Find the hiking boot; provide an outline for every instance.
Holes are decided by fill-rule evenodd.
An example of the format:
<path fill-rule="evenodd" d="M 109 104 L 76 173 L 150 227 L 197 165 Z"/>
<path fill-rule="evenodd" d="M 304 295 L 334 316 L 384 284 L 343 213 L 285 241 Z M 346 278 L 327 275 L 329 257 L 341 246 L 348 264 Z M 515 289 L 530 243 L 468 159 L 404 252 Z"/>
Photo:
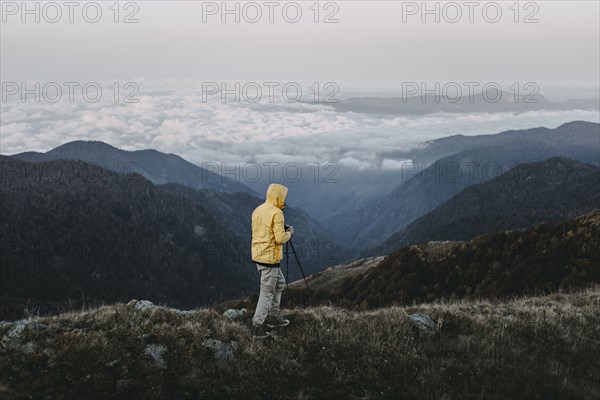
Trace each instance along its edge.
<path fill-rule="evenodd" d="M 270 336 L 270 332 L 265 329 L 263 325 L 254 325 L 253 323 L 253 329 L 252 333 L 254 341 L 255 340 L 261 340 L 265 339 Z"/>
<path fill-rule="evenodd" d="M 269 316 L 267 319 L 267 326 L 270 328 L 282 327 L 286 326 L 290 324 L 290 321 L 280 316 Z"/>

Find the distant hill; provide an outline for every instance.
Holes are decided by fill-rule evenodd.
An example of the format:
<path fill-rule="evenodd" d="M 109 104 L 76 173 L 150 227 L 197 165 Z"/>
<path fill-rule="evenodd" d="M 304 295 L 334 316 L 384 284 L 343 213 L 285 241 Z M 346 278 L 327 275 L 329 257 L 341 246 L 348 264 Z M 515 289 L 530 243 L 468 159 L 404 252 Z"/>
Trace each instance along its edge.
<path fill-rule="evenodd" d="M 217 300 L 240 296 L 258 287 L 258 275 L 250 256 L 250 215 L 255 206 L 264 201 L 243 192 L 229 193 L 207 190 L 196 190 L 177 184 L 155 186 L 139 174 L 121 174 L 79 161 L 58 160 L 39 163 L 29 163 L 2 156 L 0 162 L 1 237 L 2 259 L 0 270 L 0 315 L 20 315 L 25 304 L 44 313 L 62 309 L 69 304 L 95 304 L 141 298 L 181 307 L 208 305 Z M 331 235 L 301 211 L 290 207 L 286 210 L 287 222 L 295 225 L 298 234 L 294 241 L 307 273 L 315 273 L 326 265 L 338 263 L 346 257 L 342 250 L 329 239 Z M 296 279 L 301 275 L 294 269 L 289 279 Z"/>
<path fill-rule="evenodd" d="M 197 189 L 211 189 L 228 192 L 244 192 L 256 195 L 258 194 L 247 186 L 228 177 L 224 177 L 209 170 L 198 166 L 174 154 L 167 154 L 154 150 L 125 151 L 100 141 L 73 141 L 57 147 L 45 153 L 33 152 L 25 152 L 12 155 L 13 158 L 30 162 L 40 162 L 60 159 L 85 161 L 119 173 L 137 173 L 145 177 L 154 184 L 177 183 Z"/>
<path fill-rule="evenodd" d="M 285 297 L 287 307 L 300 305 L 325 303 L 352 308 L 373 308 L 446 299 L 479 298 L 502 298 L 511 296 L 553 292 L 560 289 L 570 290 L 600 283 L 600 209 L 576 219 L 554 223 L 541 224 L 525 230 L 516 230 L 481 236 L 467 242 L 433 242 L 405 247 L 387 256 L 374 267 L 367 269 L 364 273 L 350 276 L 344 280 L 338 279 L 336 284 L 315 289 L 311 292 L 305 289 L 302 281 L 292 283 Z M 335 268 L 324 271 L 315 277 L 315 281 L 330 274 Z"/>
<path fill-rule="evenodd" d="M 403 230 L 393 235 L 381 245 L 367 251 L 362 255 L 388 254 L 407 245 L 431 241 L 456 240 L 467 240 L 479 235 L 501 231 L 530 227 L 536 224 L 571 219 L 600 207 L 600 168 L 564 158 L 552 158 L 542 162 L 519 165 L 504 174 L 490 181 L 468 187 L 434 210 L 412 222 Z"/>
<path fill-rule="evenodd" d="M 536 110 L 599 110 L 599 98 L 575 100 L 570 100 L 558 103 L 550 102 L 541 93 L 529 96 L 520 95 L 516 100 L 513 93 L 503 91 L 498 101 L 495 100 L 497 93 L 491 90 L 488 94 L 489 101 L 480 93 L 474 94 L 470 99 L 467 92 L 458 98 L 440 96 L 436 98 L 435 94 L 427 94 L 414 96 L 386 98 L 371 97 L 353 98 L 331 104 L 339 112 L 347 112 L 383 114 L 420 115 L 439 112 L 450 113 L 495 113 L 510 112 L 521 113 Z"/>
<path fill-rule="evenodd" d="M 575 122 L 563 125 L 555 129 L 540 128 L 510 132 L 491 138 L 482 139 L 483 145 L 471 148 L 436 161 L 421 171 L 417 170 L 408 175 L 405 171 L 400 172 L 398 178 L 398 186 L 388 194 L 364 203 L 346 205 L 324 219 L 324 224 L 337 235 L 340 242 L 347 243 L 357 254 L 369 248 L 380 245 L 396 232 L 400 231 L 417 218 L 428 213 L 467 187 L 493 179 L 519 164 L 543 161 L 548 158 L 560 156 L 595 165 L 600 165 L 600 124 L 583 122 Z"/>
<path fill-rule="evenodd" d="M 251 240 L 251 215 L 255 208 L 265 201 L 264 196 L 259 198 L 243 192 L 231 193 L 221 192 L 210 190 L 194 190 L 181 185 L 171 184 L 159 186 L 163 189 L 179 196 L 185 197 L 204 205 L 221 224 L 241 237 L 244 244 L 243 251 L 237 253 L 242 262 L 249 263 L 251 258 L 249 253 Z M 326 266 L 336 265 L 348 259 L 348 252 L 341 247 L 333 240 L 333 236 L 327 229 L 301 209 L 286 206 L 285 213 L 285 222 L 289 225 L 293 225 L 296 231 L 293 240 L 294 247 L 301 261 L 305 273 L 316 273 Z M 290 271 L 290 279 L 298 279 L 301 275 L 299 269 L 294 266 Z"/>
<path fill-rule="evenodd" d="M 573 121 L 565 123 L 554 129 L 540 127 L 525 129 L 509 130 L 493 134 L 467 135 L 459 134 L 440 138 L 425 142 L 419 147 L 408 150 L 399 150 L 391 149 L 381 155 L 387 158 L 398 159 L 411 159 L 416 162 L 430 164 L 437 160 L 475 148 L 508 145 L 515 145 L 530 142 L 534 142 L 554 147 L 569 146 L 577 144 L 583 147 L 600 147 L 600 124 L 586 121 Z M 595 164 L 600 164 L 600 157 L 596 160 Z"/>
<path fill-rule="evenodd" d="M 218 299 L 237 295 L 255 287 L 256 277 L 248 262 L 234 255 L 250 245 L 224 224 L 200 202 L 176 195 L 159 187 L 137 174 L 119 174 L 84 162 L 59 160 L 33 164 L 1 156 L 0 208 L 2 257 L 0 272 L 0 298 L 10 304 L 30 301 L 32 306 L 42 305 L 42 309 L 51 309 L 70 300 L 93 304 L 100 302 L 112 302 L 144 297 L 159 302 L 188 307 L 206 304 Z"/>

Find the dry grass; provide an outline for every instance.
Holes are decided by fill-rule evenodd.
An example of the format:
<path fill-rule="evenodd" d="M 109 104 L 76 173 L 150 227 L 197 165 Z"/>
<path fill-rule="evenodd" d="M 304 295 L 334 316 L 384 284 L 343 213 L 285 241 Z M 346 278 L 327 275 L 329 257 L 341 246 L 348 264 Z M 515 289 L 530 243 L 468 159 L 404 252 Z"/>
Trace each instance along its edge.
<path fill-rule="evenodd" d="M 32 324 L 15 338 L 8 339 L 15 325 L 0 325 L 0 395 L 7 398 L 36 398 L 59 399 L 183 399 L 232 398 L 323 399 L 600 399 L 600 287 L 577 293 L 567 293 L 495 303 L 487 301 L 440 303 L 357 312 L 325 307 L 286 311 L 292 325 L 276 331 L 276 341 L 252 342 L 247 321 L 231 323 L 214 310 L 200 310 L 186 316 L 163 308 L 137 312 L 132 305 L 120 304 L 82 312 L 29 320 L 43 325 Z M 438 323 L 439 331 L 423 334 L 409 323 L 408 313 L 425 313 Z M 166 368 L 162 369 L 145 351 L 149 344 L 164 345 Z M 233 355 L 221 358 L 207 344 L 206 339 L 218 339 Z"/>
<path fill-rule="evenodd" d="M 306 278 L 312 289 L 319 289 L 330 290 L 342 284 L 344 280 L 364 274 L 368 270 L 377 266 L 377 264 L 385 258 L 384 256 L 377 256 L 379 257 L 374 257 L 355 260 L 347 264 L 327 268 L 315 274 L 310 275 Z M 304 288 L 305 284 L 304 279 L 288 283 L 290 288 Z"/>

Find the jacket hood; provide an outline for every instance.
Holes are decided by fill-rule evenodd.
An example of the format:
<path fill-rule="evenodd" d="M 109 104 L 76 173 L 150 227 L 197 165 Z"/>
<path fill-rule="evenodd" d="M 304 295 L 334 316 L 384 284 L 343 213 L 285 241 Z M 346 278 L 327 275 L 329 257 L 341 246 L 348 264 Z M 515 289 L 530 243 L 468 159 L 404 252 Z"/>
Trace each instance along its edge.
<path fill-rule="evenodd" d="M 280 184 L 273 183 L 268 186 L 266 197 L 266 201 L 276 206 L 281 209 L 284 209 L 285 205 L 286 195 L 287 197 L 288 188 Z"/>

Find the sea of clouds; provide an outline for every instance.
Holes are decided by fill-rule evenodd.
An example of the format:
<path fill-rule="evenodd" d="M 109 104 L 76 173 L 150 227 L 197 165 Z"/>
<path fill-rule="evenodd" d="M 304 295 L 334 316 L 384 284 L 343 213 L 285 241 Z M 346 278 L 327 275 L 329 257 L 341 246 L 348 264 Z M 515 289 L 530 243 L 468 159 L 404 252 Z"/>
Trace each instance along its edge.
<path fill-rule="evenodd" d="M 403 160 L 386 158 L 380 154 L 419 147 L 425 141 L 456 134 L 471 135 L 495 133 L 510 129 L 523 129 L 541 126 L 552 128 L 573 120 L 600 122 L 599 111 L 534 111 L 517 114 L 509 113 L 446 114 L 440 113 L 417 116 L 399 116 L 336 112 L 330 104 L 319 102 L 288 102 L 278 96 L 272 102 L 265 98 L 255 103 L 231 98 L 222 103 L 220 96 L 203 97 L 201 87 L 183 82 L 151 81 L 139 80 L 139 91 L 133 97 L 135 103 L 115 102 L 109 93 L 96 102 L 89 102 L 77 97 L 71 103 L 65 96 L 55 103 L 33 98 L 24 101 L 18 96 L 12 96 L 3 101 L 0 129 L 0 150 L 2 154 L 11 154 L 27 151 L 47 151 L 64 143 L 76 140 L 98 140 L 126 150 L 154 149 L 168 153 L 175 153 L 194 163 L 296 162 L 303 164 L 331 162 L 347 168 L 366 169 L 394 169 L 402 167 Z M 111 86 L 109 81 L 103 87 Z"/>

